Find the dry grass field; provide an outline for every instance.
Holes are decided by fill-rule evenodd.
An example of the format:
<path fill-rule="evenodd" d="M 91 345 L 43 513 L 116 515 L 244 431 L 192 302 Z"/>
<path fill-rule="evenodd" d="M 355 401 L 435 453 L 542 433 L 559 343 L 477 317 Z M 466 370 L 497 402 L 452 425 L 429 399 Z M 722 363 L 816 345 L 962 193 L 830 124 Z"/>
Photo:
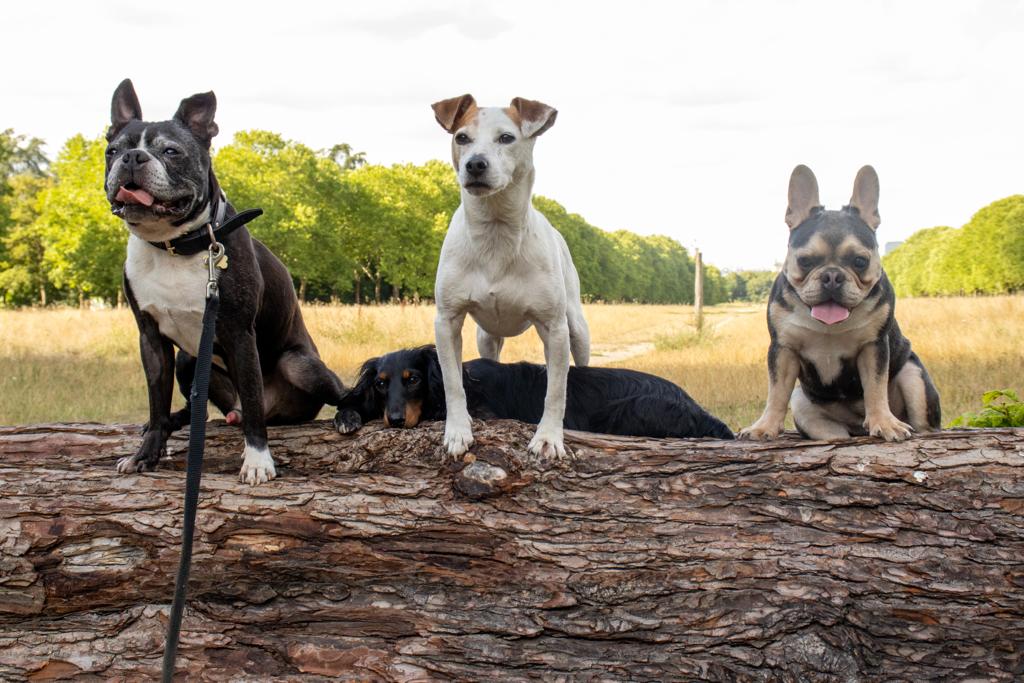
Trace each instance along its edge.
<path fill-rule="evenodd" d="M 134 324 L 128 310 L 62 310 L 0 311 L 0 424 L 69 421 L 140 422 L 146 419 L 146 398 Z M 631 367 L 663 376 L 678 383 L 736 430 L 754 420 L 761 410 L 768 385 L 764 356 L 768 341 L 763 305 L 729 305 L 706 308 L 705 334 L 696 336 L 690 306 L 588 305 L 585 309 L 593 336 L 593 364 Z M 942 396 L 945 423 L 964 411 L 977 407 L 982 391 L 999 388 L 1024 389 L 1024 356 L 1019 349 L 1024 333 L 1024 297 L 901 300 L 897 307 L 899 323 L 930 370 Z M 433 306 L 379 306 L 375 307 L 307 306 L 303 313 L 326 362 L 349 384 L 363 359 L 400 347 L 432 342 Z M 542 347 L 534 331 L 506 342 L 503 360 L 542 361 Z M 475 355 L 475 326 L 469 321 L 464 332 L 467 358 Z"/>

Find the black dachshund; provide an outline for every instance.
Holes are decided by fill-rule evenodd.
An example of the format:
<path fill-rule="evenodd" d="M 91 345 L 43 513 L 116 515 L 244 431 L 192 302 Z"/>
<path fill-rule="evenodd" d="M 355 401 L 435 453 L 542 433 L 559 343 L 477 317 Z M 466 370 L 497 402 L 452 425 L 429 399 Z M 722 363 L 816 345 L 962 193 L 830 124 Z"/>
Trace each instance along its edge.
<path fill-rule="evenodd" d="M 707 437 L 731 439 L 735 436 L 726 425 L 707 412 L 680 387 L 659 377 L 627 369 L 584 367 L 571 367 L 568 376 L 567 402 L 564 423 L 566 429 L 631 436 L 662 437 Z M 412 427 L 425 420 L 444 420 L 446 410 L 442 377 L 435 348 L 429 345 L 417 348 L 400 350 L 364 362 L 355 385 L 342 400 L 334 423 L 342 433 L 355 432 L 366 422 L 380 418 L 390 427 Z M 508 364 L 478 358 L 463 364 L 463 379 L 470 414 L 477 419 L 512 419 L 537 425 L 543 413 L 546 379 L 546 366 L 523 362 Z"/>

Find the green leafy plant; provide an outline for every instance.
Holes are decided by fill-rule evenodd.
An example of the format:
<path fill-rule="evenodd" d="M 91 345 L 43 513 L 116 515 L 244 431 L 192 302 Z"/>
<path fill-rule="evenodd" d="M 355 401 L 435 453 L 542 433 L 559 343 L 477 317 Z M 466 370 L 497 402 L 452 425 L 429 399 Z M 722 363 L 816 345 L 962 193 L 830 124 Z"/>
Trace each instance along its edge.
<path fill-rule="evenodd" d="M 1024 426 L 1024 406 L 1016 392 L 1009 389 L 989 391 L 982 395 L 982 409 L 976 413 L 967 412 L 958 417 L 951 423 L 950 427 L 1017 427 Z"/>

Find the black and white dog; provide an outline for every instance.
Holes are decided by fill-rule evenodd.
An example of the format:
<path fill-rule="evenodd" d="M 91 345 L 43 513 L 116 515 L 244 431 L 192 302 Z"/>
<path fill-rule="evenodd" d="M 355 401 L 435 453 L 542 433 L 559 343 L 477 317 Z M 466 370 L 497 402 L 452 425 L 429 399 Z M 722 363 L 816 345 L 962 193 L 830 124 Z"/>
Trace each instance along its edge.
<path fill-rule="evenodd" d="M 564 428 L 598 433 L 653 437 L 705 437 L 732 439 L 734 435 L 726 425 L 707 412 L 680 387 L 659 377 L 627 369 L 574 366 L 568 372 Z M 423 420 L 445 420 L 446 406 L 443 381 L 437 353 L 433 345 L 396 351 L 364 362 L 355 385 L 342 401 L 335 422 L 340 432 L 349 433 L 356 431 L 367 421 L 382 418 L 389 427 L 413 427 Z M 547 376 L 546 366 L 524 362 L 507 364 L 481 358 L 462 364 L 463 380 L 469 413 L 479 419 L 512 419 L 537 425 L 544 413 Z"/>
<path fill-rule="evenodd" d="M 130 233 L 124 272 L 124 288 L 140 332 L 141 355 L 148 386 L 150 415 L 141 447 L 135 455 L 121 459 L 116 468 L 122 473 L 153 470 L 164 453 L 167 436 L 189 422 L 189 405 L 172 415 L 170 410 L 175 371 L 181 391 L 189 398 L 206 298 L 208 229 L 218 227 L 237 213 L 222 192 L 213 171 L 209 152 L 212 138 L 217 134 L 215 93 L 198 94 L 183 100 L 171 121 L 144 122 L 132 81 L 126 79 L 115 90 L 107 139 L 105 189 L 114 214 L 122 218 Z M 209 397 L 230 423 L 241 423 L 246 441 L 239 479 L 255 485 L 277 476 L 267 442 L 266 424 L 295 423 L 313 419 L 324 404 L 338 405 L 345 390 L 340 380 L 324 365 L 302 319 L 291 277 L 281 261 L 243 227 L 217 239 L 225 245 L 228 261 L 218 280 L 221 302 L 217 325 Z"/>

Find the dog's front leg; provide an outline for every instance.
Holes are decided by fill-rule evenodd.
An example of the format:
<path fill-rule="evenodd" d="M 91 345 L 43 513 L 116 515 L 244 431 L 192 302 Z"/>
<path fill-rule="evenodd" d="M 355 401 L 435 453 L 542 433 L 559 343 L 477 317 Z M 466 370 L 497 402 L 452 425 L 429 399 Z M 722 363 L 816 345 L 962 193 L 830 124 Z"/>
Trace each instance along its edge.
<path fill-rule="evenodd" d="M 444 445 L 450 457 L 458 457 L 465 453 L 473 443 L 472 428 L 463 384 L 461 359 L 462 355 L 462 338 L 461 334 L 465 316 L 465 312 L 453 313 L 443 312 L 439 307 L 435 321 L 435 337 L 438 359 L 443 379 L 447 415 L 445 424 Z"/>
<path fill-rule="evenodd" d="M 863 347 L 857 358 L 858 370 L 864 392 L 864 401 L 865 415 L 864 426 L 872 436 L 882 437 L 887 441 L 901 441 L 909 437 L 913 431 L 911 426 L 901 421 L 891 412 L 888 395 L 889 348 L 887 342 L 883 339 Z"/>
<path fill-rule="evenodd" d="M 136 455 L 120 458 L 116 467 L 120 474 L 154 470 L 165 451 L 166 440 L 172 430 L 170 412 L 173 389 L 174 365 L 174 356 L 172 343 L 160 334 L 157 324 L 150 315 L 135 310 L 140 336 L 140 351 L 147 384 L 149 405 L 149 421 L 144 432 L 142 443 Z"/>
<path fill-rule="evenodd" d="M 235 340 L 228 359 L 229 370 L 239 395 L 242 409 L 242 425 L 245 443 L 242 466 L 239 475 L 240 481 L 254 485 L 264 483 L 276 477 L 276 469 L 268 447 L 264 410 L 263 379 L 254 329 L 249 329 L 229 335 Z"/>
<path fill-rule="evenodd" d="M 755 440 L 768 440 L 776 438 L 783 429 L 787 409 L 799 371 L 799 360 L 795 352 L 778 344 L 773 341 L 769 348 L 768 356 L 769 378 L 769 390 L 765 409 L 759 419 L 752 425 L 742 430 L 737 438 Z"/>
<path fill-rule="evenodd" d="M 544 411 L 536 432 L 529 445 L 530 452 L 537 456 L 561 458 L 566 455 L 563 434 L 563 427 L 566 398 L 566 389 L 570 355 L 569 327 L 563 315 L 551 327 L 539 323 L 535 325 L 544 345 L 547 374 L 547 384 L 545 398 Z"/>

